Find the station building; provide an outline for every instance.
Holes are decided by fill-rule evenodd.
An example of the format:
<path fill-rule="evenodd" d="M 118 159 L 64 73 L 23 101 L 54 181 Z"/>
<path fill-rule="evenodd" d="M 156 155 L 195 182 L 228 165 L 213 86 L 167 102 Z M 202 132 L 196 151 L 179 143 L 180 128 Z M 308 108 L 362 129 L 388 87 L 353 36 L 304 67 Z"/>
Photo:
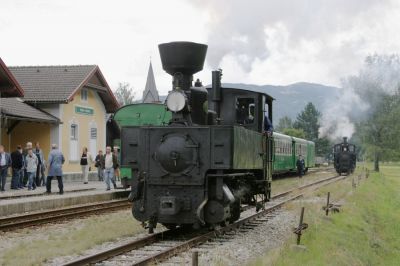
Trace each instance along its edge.
<path fill-rule="evenodd" d="M 87 147 L 94 157 L 99 149 L 105 149 L 106 143 L 106 126 L 109 113 L 113 113 L 119 105 L 100 69 L 97 65 L 70 65 L 68 66 L 28 66 L 8 67 L 8 72 L 20 87 L 23 92 L 23 98 L 19 95 L 14 95 L 21 98 L 10 98 L 2 99 L 1 106 L 2 127 L 1 140 L 7 150 L 12 151 L 19 144 L 24 146 L 28 140 L 34 142 L 39 141 L 44 152 L 46 159 L 52 143 L 56 143 L 65 156 L 66 160 L 63 168 L 66 177 L 76 178 L 80 176 L 80 158 L 83 147 Z"/>

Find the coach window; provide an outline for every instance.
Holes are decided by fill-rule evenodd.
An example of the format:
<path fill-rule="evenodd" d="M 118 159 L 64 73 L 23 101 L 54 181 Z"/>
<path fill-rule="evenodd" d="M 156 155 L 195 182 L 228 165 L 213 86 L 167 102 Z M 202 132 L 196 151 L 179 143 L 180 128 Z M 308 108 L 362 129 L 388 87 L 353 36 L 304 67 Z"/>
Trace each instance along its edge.
<path fill-rule="evenodd" d="M 236 123 L 243 125 L 253 124 L 255 119 L 255 103 L 253 98 L 237 98 L 236 103 Z"/>

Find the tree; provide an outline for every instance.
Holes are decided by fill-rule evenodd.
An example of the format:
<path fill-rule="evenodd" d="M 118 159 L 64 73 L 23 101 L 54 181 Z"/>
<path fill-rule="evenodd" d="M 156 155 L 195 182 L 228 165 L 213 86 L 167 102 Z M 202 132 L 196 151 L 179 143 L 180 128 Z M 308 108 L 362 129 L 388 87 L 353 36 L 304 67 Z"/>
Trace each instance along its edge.
<path fill-rule="evenodd" d="M 324 138 L 318 138 L 315 142 L 316 155 L 325 157 L 331 153 L 332 145 L 331 141 L 326 137 L 322 137 Z"/>
<path fill-rule="evenodd" d="M 304 139 L 305 137 L 305 133 L 302 129 L 290 128 L 284 128 L 282 132 L 284 134 L 295 137 L 302 138 Z"/>
<path fill-rule="evenodd" d="M 395 54 L 389 55 L 380 55 L 376 54 L 371 56 L 366 57 L 364 65 L 356 76 L 351 76 L 346 79 L 347 85 L 352 89 L 368 108 L 364 113 L 364 115 L 356 125 L 356 136 L 362 145 L 361 149 L 364 151 L 366 156 L 374 161 L 374 167 L 375 171 L 379 171 L 379 162 L 382 160 L 391 160 L 400 158 L 398 149 L 400 143 L 399 136 L 400 128 L 399 124 L 400 120 L 400 93 L 399 89 L 400 83 L 400 56 Z"/>
<path fill-rule="evenodd" d="M 282 132 L 286 129 L 294 128 L 293 127 L 293 122 L 291 118 L 287 116 L 283 116 L 285 117 L 280 118 L 278 124 L 275 131 Z"/>
<path fill-rule="evenodd" d="M 357 133 L 362 141 L 368 156 L 373 158 L 375 171 L 379 171 L 379 162 L 382 160 L 399 159 L 400 155 L 399 147 L 400 145 L 399 131 L 400 133 L 400 91 L 393 95 L 386 95 L 382 96 L 374 111 L 368 118 L 357 125 Z"/>
<path fill-rule="evenodd" d="M 119 102 L 120 106 L 122 106 L 133 103 L 134 102 L 135 92 L 134 94 L 133 90 L 132 86 L 131 88 L 129 83 L 123 82 L 125 83 L 119 83 L 118 87 L 115 91 L 114 93 L 118 102 Z"/>
<path fill-rule="evenodd" d="M 305 132 L 305 137 L 309 140 L 316 141 L 318 138 L 318 131 L 320 126 L 318 122 L 318 121 L 321 116 L 321 114 L 311 102 L 309 102 L 305 107 L 303 111 L 297 116 L 296 120 L 293 125 L 294 128 L 301 129 Z"/>

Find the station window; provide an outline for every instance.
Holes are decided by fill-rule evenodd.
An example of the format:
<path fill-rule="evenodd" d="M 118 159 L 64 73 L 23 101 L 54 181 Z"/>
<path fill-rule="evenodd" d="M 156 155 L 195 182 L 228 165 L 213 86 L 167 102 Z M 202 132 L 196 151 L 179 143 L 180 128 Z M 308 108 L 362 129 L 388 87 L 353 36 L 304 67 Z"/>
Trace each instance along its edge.
<path fill-rule="evenodd" d="M 237 98 L 236 103 L 236 122 L 239 124 L 244 125 L 249 124 L 253 124 L 255 119 L 255 103 L 253 98 Z"/>
<path fill-rule="evenodd" d="M 77 140 L 78 138 L 78 126 L 76 124 L 72 124 L 71 127 L 71 140 Z"/>
<path fill-rule="evenodd" d="M 97 129 L 96 127 L 92 127 L 90 128 L 89 145 L 89 150 L 92 154 L 96 154 L 97 150 Z"/>
<path fill-rule="evenodd" d="M 82 89 L 81 92 L 81 100 L 86 102 L 88 99 L 88 90 L 86 89 Z"/>
<path fill-rule="evenodd" d="M 91 128 L 90 131 L 90 139 L 97 139 L 97 128 Z"/>

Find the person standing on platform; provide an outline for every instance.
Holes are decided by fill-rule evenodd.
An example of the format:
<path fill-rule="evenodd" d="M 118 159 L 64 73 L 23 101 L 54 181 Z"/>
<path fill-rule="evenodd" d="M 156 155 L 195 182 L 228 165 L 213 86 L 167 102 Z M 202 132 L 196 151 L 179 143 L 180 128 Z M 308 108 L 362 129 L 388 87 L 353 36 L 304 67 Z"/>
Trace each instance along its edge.
<path fill-rule="evenodd" d="M 36 185 L 40 187 L 40 186 L 45 185 L 45 165 L 43 153 L 41 149 L 40 150 L 40 146 L 39 142 L 36 142 L 36 145 L 34 151 L 35 154 L 38 159 L 38 164 L 36 174 Z"/>
<path fill-rule="evenodd" d="M 11 156 L 7 153 L 4 151 L 4 147 L 1 143 L 0 146 L 0 191 L 3 192 L 5 191 L 6 180 L 8 172 L 8 168 L 12 165 Z"/>
<path fill-rule="evenodd" d="M 22 182 L 24 187 L 26 187 L 28 180 L 28 174 L 26 170 L 26 164 L 25 160 L 28 153 L 28 150 L 31 149 L 32 149 L 32 142 L 28 142 L 27 141 L 26 146 L 23 152 L 24 167 L 23 168 L 23 182 Z"/>
<path fill-rule="evenodd" d="M 36 155 L 34 153 L 32 149 L 28 149 L 28 153 L 25 159 L 26 165 L 26 169 L 28 176 L 28 190 L 34 190 L 36 189 L 36 185 L 35 180 L 38 163 L 38 159 Z"/>
<path fill-rule="evenodd" d="M 99 181 L 103 181 L 104 180 L 103 177 L 103 168 L 101 164 L 101 163 L 103 159 L 103 155 L 104 157 L 102 150 L 99 150 L 99 151 L 95 158 L 95 166 L 97 169 L 98 175 L 98 179 Z"/>
<path fill-rule="evenodd" d="M 62 153 L 58 149 L 56 144 L 52 144 L 52 149 L 49 154 L 48 161 L 48 165 L 47 167 L 48 171 L 48 175 L 46 183 L 46 191 L 47 193 L 51 193 L 51 182 L 54 177 L 57 177 L 58 184 L 59 190 L 59 194 L 63 194 L 63 190 L 62 169 L 62 165 L 64 164 L 65 160 L 65 159 Z"/>
<path fill-rule="evenodd" d="M 106 149 L 106 153 L 103 157 L 102 163 L 101 164 L 104 169 L 104 179 L 108 188 L 105 190 L 110 190 L 110 180 L 113 184 L 115 190 L 116 188 L 116 184 L 114 178 L 114 172 L 117 167 L 117 159 L 114 153 L 111 152 L 111 147 L 107 145 Z"/>
<path fill-rule="evenodd" d="M 81 169 L 82 169 L 82 173 L 84 184 L 88 184 L 88 174 L 90 170 L 90 165 L 92 161 L 92 159 L 91 155 L 88 151 L 87 147 L 84 147 L 80 161 Z"/>
<path fill-rule="evenodd" d="M 24 161 L 22 153 L 22 149 L 21 145 L 18 145 L 16 150 L 15 151 L 11 153 L 12 167 L 12 174 L 11 189 L 15 189 L 17 190 L 24 187 L 23 186 L 22 182 L 23 176 L 23 171 Z"/>
<path fill-rule="evenodd" d="M 120 163 L 119 148 L 118 146 L 115 146 L 113 150 L 113 152 L 117 160 L 117 162 L 114 175 L 115 177 L 115 181 L 120 181 L 120 165 L 119 165 Z"/>

